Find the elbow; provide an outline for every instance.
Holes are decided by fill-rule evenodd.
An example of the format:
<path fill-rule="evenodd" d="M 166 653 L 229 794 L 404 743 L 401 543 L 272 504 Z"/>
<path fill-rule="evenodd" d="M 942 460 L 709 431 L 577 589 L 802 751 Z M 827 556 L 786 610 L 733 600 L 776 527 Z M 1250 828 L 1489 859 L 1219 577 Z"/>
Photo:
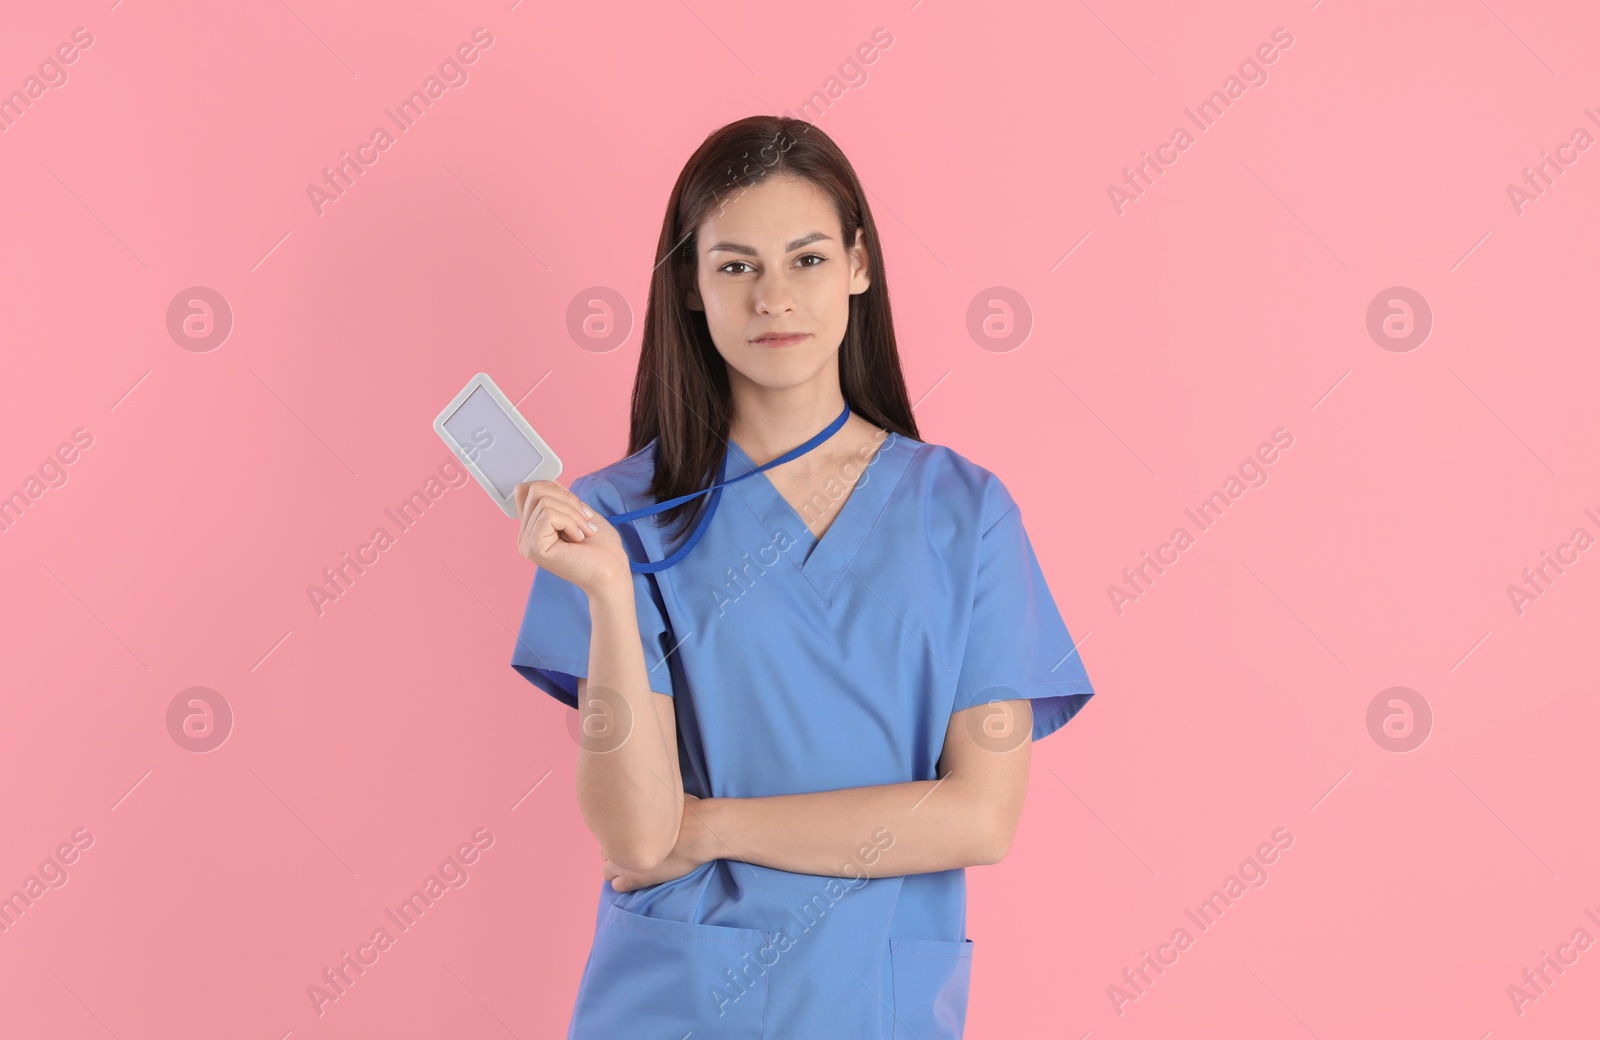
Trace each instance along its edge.
<path fill-rule="evenodd" d="M 665 862 L 675 849 L 678 835 L 676 826 L 671 833 L 664 833 L 653 840 L 636 835 L 627 840 L 618 842 L 615 850 L 608 849 L 607 856 L 615 865 L 630 872 L 641 873 L 653 870 Z"/>
<path fill-rule="evenodd" d="M 992 828 L 977 850 L 977 865 L 996 865 L 1008 855 L 1014 833 L 1014 828 L 1004 827 Z"/>
<path fill-rule="evenodd" d="M 580 778 L 578 794 L 579 811 L 590 831 L 600 844 L 604 857 L 617 867 L 630 872 L 644 872 L 656 868 L 670 856 L 676 847 L 681 827 L 681 812 L 672 813 L 667 805 L 652 809 L 625 800 L 621 804 L 596 797 L 594 790 Z"/>
<path fill-rule="evenodd" d="M 1008 854 L 1020 821 L 1020 807 L 1006 810 L 989 804 L 970 830 L 977 836 L 976 860 L 978 865 L 994 865 L 1005 859 Z"/>
<path fill-rule="evenodd" d="M 974 795 L 974 808 L 970 818 L 972 826 L 967 830 L 975 836 L 977 864 L 993 866 L 1006 858 L 1020 824 L 1025 801 L 1025 785 L 1013 784 L 1000 790 L 988 789 Z"/>
<path fill-rule="evenodd" d="M 666 854 L 658 854 L 653 850 L 624 847 L 617 850 L 608 852 L 607 857 L 616 866 L 631 873 L 643 873 L 653 870 L 666 859 Z"/>

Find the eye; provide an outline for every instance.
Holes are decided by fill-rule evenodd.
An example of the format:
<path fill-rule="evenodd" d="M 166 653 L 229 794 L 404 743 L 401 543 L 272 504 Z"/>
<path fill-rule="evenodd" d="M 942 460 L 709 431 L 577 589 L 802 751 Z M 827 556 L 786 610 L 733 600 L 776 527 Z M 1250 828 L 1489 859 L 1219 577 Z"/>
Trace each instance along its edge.
<path fill-rule="evenodd" d="M 809 269 L 819 266 L 827 261 L 827 257 L 814 253 L 810 253 L 798 258 L 797 263 L 807 260 L 814 260 L 818 262 L 810 264 L 800 264 L 804 268 Z M 743 267 L 748 268 L 752 266 L 743 261 L 732 261 L 718 268 L 720 273 L 742 274 L 742 271 L 730 271 L 729 268 L 736 267 Z"/>

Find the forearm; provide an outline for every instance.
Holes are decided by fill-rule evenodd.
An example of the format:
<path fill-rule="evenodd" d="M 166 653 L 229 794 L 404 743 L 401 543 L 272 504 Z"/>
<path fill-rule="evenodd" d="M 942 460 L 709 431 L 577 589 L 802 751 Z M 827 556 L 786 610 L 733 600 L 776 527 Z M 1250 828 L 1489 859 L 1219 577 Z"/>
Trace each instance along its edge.
<path fill-rule="evenodd" d="M 733 859 L 781 870 L 830 876 L 856 876 L 847 864 L 872 877 L 895 876 L 945 870 L 993 862 L 1001 839 L 984 810 L 980 792 L 953 776 L 940 781 L 920 781 L 810 793 L 752 798 L 713 798 L 694 803 L 702 832 L 698 859 Z"/>
<path fill-rule="evenodd" d="M 579 701 L 581 743 L 576 770 L 578 804 L 586 824 L 613 860 L 638 868 L 661 860 L 674 848 L 682 812 L 681 780 L 663 734 L 653 692 L 649 687 L 630 578 L 627 583 L 589 597 L 591 628 L 588 682 Z"/>

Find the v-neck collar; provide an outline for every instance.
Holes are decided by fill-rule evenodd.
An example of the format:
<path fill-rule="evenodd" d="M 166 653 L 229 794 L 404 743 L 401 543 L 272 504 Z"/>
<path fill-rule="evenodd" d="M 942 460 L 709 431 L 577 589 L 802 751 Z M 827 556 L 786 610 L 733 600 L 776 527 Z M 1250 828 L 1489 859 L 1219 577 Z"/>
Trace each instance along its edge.
<path fill-rule="evenodd" d="M 797 543 L 783 554 L 824 601 L 831 601 L 833 591 L 847 567 L 883 515 L 885 508 L 921 442 L 893 433 L 881 443 L 821 538 L 815 536 L 764 471 L 728 485 L 725 490 L 734 492 L 770 532 L 785 531 Z M 731 479 L 756 468 L 754 461 L 730 438 L 726 479 Z"/>

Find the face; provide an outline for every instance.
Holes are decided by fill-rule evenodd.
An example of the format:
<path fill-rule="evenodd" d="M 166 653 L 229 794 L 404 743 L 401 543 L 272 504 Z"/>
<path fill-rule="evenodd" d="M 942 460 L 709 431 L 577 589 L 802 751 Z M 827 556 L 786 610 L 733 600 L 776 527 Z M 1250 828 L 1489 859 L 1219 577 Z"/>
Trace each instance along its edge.
<path fill-rule="evenodd" d="M 850 296 L 865 291 L 870 283 L 864 246 L 845 247 L 838 217 L 828 196 L 809 182 L 789 175 L 774 175 L 730 199 L 699 226 L 696 288 L 689 293 L 689 308 L 704 311 L 712 340 L 729 368 L 730 383 L 743 380 L 764 388 L 783 388 L 831 377 L 837 383 L 837 354 L 847 328 Z M 759 342 L 759 337 L 774 333 L 802 333 L 798 340 Z"/>

